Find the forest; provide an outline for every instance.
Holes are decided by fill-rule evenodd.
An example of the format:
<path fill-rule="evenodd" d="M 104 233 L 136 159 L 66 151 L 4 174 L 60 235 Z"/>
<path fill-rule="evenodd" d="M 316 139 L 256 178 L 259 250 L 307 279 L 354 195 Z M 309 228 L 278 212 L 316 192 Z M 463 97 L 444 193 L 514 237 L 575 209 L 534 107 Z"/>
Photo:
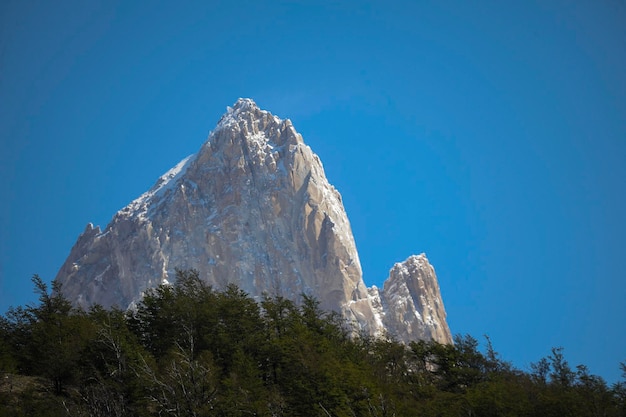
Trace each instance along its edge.
<path fill-rule="evenodd" d="M 303 294 L 297 303 L 278 296 L 267 296 L 259 303 L 234 285 L 220 292 L 204 284 L 195 271 L 178 271 L 175 285 L 163 285 L 148 292 L 136 308 L 126 311 L 95 306 L 87 311 L 76 309 L 62 296 L 58 284 L 53 282 L 50 289 L 38 275 L 32 278 L 38 302 L 32 305 L 10 308 L 0 319 L 0 416 L 138 416 L 372 416 L 626 416 L 626 362 L 621 364 L 623 380 L 609 385 L 601 377 L 591 374 L 585 365 L 570 366 L 562 348 L 556 347 L 526 370 L 516 369 L 496 351 L 486 336 L 482 352 L 478 340 L 469 335 L 456 335 L 453 346 L 420 340 L 406 345 L 387 337 L 375 338 L 356 333 L 338 314 L 320 310 L 318 301 Z"/>

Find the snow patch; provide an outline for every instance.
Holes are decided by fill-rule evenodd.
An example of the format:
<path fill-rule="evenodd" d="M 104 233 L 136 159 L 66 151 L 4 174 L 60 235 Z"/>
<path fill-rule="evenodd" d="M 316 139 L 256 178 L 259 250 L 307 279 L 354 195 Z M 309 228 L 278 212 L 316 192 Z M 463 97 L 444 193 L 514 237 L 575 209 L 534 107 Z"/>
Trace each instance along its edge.
<path fill-rule="evenodd" d="M 97 275 L 94 279 L 97 282 L 102 282 L 102 278 L 106 272 L 110 269 L 111 265 L 107 265 L 107 266 L 103 272 Z"/>
<path fill-rule="evenodd" d="M 192 154 L 181 161 L 175 166 L 160 177 L 152 188 L 133 201 L 121 211 L 132 217 L 137 217 L 143 220 L 145 220 L 150 203 L 164 195 L 169 190 L 175 187 L 178 181 L 185 173 L 193 161 L 194 161 L 197 154 Z"/>

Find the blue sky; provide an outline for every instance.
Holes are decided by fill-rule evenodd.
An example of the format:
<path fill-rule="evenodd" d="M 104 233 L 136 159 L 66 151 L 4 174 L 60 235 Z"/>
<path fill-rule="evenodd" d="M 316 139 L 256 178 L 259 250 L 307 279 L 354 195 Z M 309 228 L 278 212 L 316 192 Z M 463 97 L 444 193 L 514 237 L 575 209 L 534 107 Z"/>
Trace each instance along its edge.
<path fill-rule="evenodd" d="M 618 362 L 626 360 L 626 94 L 626 4 L 622 1 L 430 2 L 294 2 L 209 2 L 33 1 L 8 1 L 0 3 L 0 310 L 35 301 L 30 278 L 35 272 L 50 282 L 88 221 L 105 227 L 114 213 L 150 187 L 160 175 L 186 156 L 197 151 L 226 108 L 239 97 L 249 97 L 281 118 L 290 118 L 307 143 L 322 158 L 328 178 L 342 194 L 357 243 L 367 285 L 381 285 L 392 265 L 412 254 L 425 252 L 437 270 L 452 333 L 489 334 L 497 350 L 523 370 L 560 345 L 572 365 L 583 363 L 612 382 L 619 378 Z"/>

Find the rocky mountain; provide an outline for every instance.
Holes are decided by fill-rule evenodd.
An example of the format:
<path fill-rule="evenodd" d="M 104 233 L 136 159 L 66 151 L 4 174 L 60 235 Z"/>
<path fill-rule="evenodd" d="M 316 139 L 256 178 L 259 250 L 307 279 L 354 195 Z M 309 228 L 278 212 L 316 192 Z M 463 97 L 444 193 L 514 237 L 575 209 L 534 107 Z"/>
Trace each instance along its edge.
<path fill-rule="evenodd" d="M 64 294 L 78 305 L 85 307 L 98 303 L 106 307 L 115 305 L 124 308 L 139 300 L 145 290 L 174 280 L 176 269 L 197 269 L 204 280 L 218 289 L 233 282 L 252 296 L 279 295 L 296 300 L 303 293 L 315 296 L 323 308 L 337 311 L 363 331 L 376 336 L 387 333 L 401 340 L 428 339 L 449 343 L 451 339 L 435 272 L 424 255 L 414 256 L 394 266 L 382 289 L 365 287 L 355 242 L 339 193 L 327 180 L 320 160 L 304 142 L 289 120 L 283 120 L 259 108 L 251 99 L 239 99 L 222 117 L 198 152 L 183 160 L 160 178 L 152 188 L 118 212 L 104 230 L 89 224 L 80 236 L 57 275 Z"/>

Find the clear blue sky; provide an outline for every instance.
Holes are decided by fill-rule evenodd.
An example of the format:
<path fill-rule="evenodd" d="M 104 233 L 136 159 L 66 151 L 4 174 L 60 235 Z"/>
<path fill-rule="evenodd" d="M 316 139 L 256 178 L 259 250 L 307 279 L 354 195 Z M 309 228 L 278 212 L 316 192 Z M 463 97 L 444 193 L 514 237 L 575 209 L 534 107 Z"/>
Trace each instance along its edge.
<path fill-rule="evenodd" d="M 489 334 L 497 350 L 521 369 L 549 354 L 552 346 L 562 346 L 571 365 L 582 363 L 611 382 L 619 379 L 618 365 L 626 356 L 626 2 L 615 0 L 542 1 L 280 2 L 199 2 L 73 1 L 4 1 L 0 3 L 0 310 L 35 301 L 30 278 L 35 272 L 50 282 L 88 221 L 105 227 L 114 213 L 149 188 L 160 175 L 186 156 L 197 151 L 225 109 L 239 97 L 249 97 L 282 118 L 289 118 L 324 163 L 328 178 L 342 193 L 358 246 L 367 285 L 381 285 L 393 263 L 424 251 L 437 270 L 452 333 Z"/>

